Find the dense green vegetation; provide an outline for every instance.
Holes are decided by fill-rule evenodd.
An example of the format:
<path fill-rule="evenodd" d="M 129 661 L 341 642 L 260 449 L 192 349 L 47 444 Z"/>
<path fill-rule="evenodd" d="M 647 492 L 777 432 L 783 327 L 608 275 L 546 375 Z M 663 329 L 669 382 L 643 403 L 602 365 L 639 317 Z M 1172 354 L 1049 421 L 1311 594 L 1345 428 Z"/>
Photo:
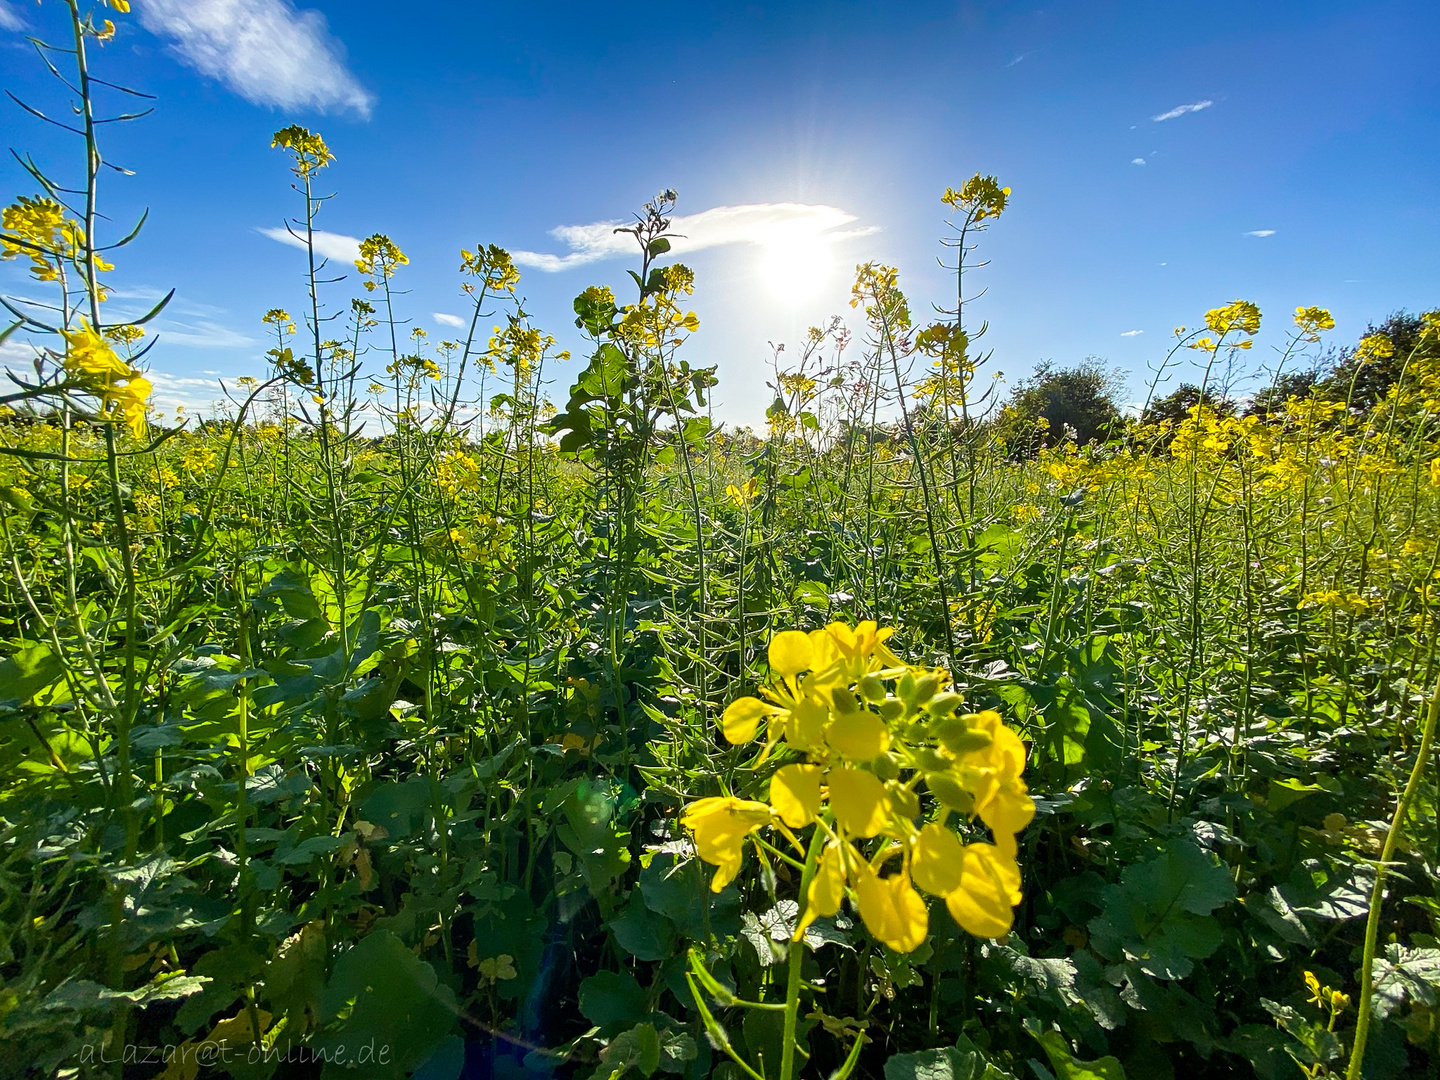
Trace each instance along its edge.
<path fill-rule="evenodd" d="M 402 328 L 403 253 L 379 233 L 362 245 L 356 299 L 309 257 L 309 291 L 263 316 L 274 339 L 268 379 L 242 381 L 226 416 L 175 427 L 148 414 L 142 325 L 106 321 L 97 152 L 84 50 L 108 32 L 72 7 L 81 96 L 86 166 L 70 194 L 35 170 L 40 192 L 6 209 L 0 243 L 53 292 L 54 310 L 8 305 L 39 366 L 11 374 L 0 432 L 0 1074 L 41 1076 L 708 1077 L 1062 1078 L 1420 1076 L 1440 1073 L 1440 838 L 1434 765 L 1440 549 L 1440 313 L 1393 319 L 1341 355 L 1313 355 L 1333 321 L 1321 308 L 1298 309 L 1269 395 L 1232 408 L 1219 378 L 1265 338 L 1253 303 L 1218 306 L 1174 344 L 1200 375 L 1136 421 L 1109 417 L 1083 446 L 1046 415 L 1047 387 L 1104 398 L 1105 372 L 1091 364 L 1061 388 L 1045 370 L 998 410 L 977 389 L 984 361 L 962 309 L 919 327 L 893 268 L 861 266 L 853 292 L 864 340 L 818 328 L 775 380 L 765 433 L 727 432 L 708 411 L 715 371 L 685 362 L 694 274 L 668 258 L 669 191 L 636 217 L 634 292 L 588 287 L 574 302 L 588 354 L 563 403 L 544 397 L 557 346 L 518 306 L 514 264 L 495 246 L 463 251 L 461 286 L 474 305 L 468 337 L 437 343 Z M 1006 208 L 1009 190 L 981 175 L 943 198 L 959 263 Z M 302 236 L 322 208 L 312 185 L 331 157 L 319 135 L 291 126 L 274 137 L 292 169 Z"/>

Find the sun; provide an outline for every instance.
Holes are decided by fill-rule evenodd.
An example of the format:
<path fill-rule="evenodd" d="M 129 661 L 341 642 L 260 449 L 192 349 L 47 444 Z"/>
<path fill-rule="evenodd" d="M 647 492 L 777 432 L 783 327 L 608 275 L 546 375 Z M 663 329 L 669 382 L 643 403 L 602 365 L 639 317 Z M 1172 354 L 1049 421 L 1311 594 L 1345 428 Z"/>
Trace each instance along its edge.
<path fill-rule="evenodd" d="M 757 270 L 760 284 L 773 299 L 802 302 L 814 299 L 832 285 L 839 267 L 834 244 L 824 237 L 808 234 L 789 232 L 761 244 Z"/>

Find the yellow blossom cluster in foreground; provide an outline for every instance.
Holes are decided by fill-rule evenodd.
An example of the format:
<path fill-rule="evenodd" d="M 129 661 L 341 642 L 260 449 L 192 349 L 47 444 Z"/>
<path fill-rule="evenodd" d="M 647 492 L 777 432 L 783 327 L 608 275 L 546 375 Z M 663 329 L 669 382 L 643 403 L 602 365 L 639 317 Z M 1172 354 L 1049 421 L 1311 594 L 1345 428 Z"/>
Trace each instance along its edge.
<path fill-rule="evenodd" d="M 774 756 L 786 759 L 771 777 L 768 803 L 725 796 L 700 799 L 687 808 L 682 821 L 693 831 L 699 856 L 718 868 L 711 885 L 717 892 L 737 876 L 750 834 L 771 825 L 799 847 L 792 831 L 814 824 L 821 834 L 811 845 L 804 881 L 805 906 L 796 931 L 796 940 L 817 917 L 835 915 L 848 892 L 869 932 L 892 949 L 909 953 L 928 935 L 928 909 L 920 891 L 943 898 L 956 923 L 979 937 L 1002 937 L 1012 926 L 1012 908 L 1021 898 L 1016 836 L 1033 818 L 1034 804 L 1021 777 L 1027 752 L 1019 736 L 994 712 L 963 713 L 947 672 L 904 664 L 885 644 L 892 631 L 866 621 L 854 628 L 840 622 L 812 632 L 783 631 L 770 642 L 769 659 L 775 680 L 756 697 L 743 697 L 729 705 L 722 720 L 725 737 L 735 745 L 752 741 L 764 725 L 767 740 L 756 767 Z M 953 813 L 988 825 L 995 842 L 963 842 L 947 822 Z M 934 797 L 934 812 L 921 819 L 921 788 Z"/>

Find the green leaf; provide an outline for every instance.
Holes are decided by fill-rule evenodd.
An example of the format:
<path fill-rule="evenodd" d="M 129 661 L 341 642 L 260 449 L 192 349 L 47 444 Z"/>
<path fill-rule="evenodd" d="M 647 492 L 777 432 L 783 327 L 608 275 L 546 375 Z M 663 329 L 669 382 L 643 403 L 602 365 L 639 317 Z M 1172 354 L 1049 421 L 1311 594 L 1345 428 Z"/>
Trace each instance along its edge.
<path fill-rule="evenodd" d="M 325 1031 L 314 1041 L 315 1048 L 329 1050 L 334 1061 L 343 1045 L 347 1061 L 361 1064 L 355 1070 L 326 1066 L 325 1076 L 390 1078 L 428 1060 L 451 1033 L 459 1013 L 452 989 L 439 983 L 434 970 L 387 930 L 375 930 L 339 956 L 324 994 Z M 371 1062 L 360 1063 L 362 1048 L 375 1047 Z M 384 1063 L 377 1059 L 381 1048 L 389 1049 Z"/>
<path fill-rule="evenodd" d="M 647 1012 L 645 992 L 634 977 L 627 971 L 602 971 L 581 981 L 579 989 L 579 1010 L 584 1017 L 600 1029 L 602 1035 L 612 1034 L 643 1019 Z"/>
<path fill-rule="evenodd" d="M 1223 863 L 1187 841 L 1174 841 L 1158 858 L 1126 867 L 1119 884 L 1106 886 L 1102 893 L 1104 910 L 1089 922 L 1092 946 L 1109 960 L 1133 960 L 1145 974 L 1161 979 L 1184 978 L 1193 970 L 1193 960 L 1210 956 L 1219 946 L 1222 936 L 1217 920 L 1206 916 L 1233 897 L 1233 884 Z"/>
<path fill-rule="evenodd" d="M 27 702 L 37 693 L 56 683 L 63 677 L 65 666 L 63 659 L 53 654 L 48 646 L 36 645 L 17 651 L 0 663 L 0 702 L 11 702 L 21 704 Z"/>
<path fill-rule="evenodd" d="M 650 911 L 643 903 L 641 897 L 632 895 L 632 899 L 623 912 L 609 923 L 611 931 L 617 942 L 627 953 L 642 961 L 659 961 L 675 954 L 676 942 L 672 925 L 666 920 Z"/>
<path fill-rule="evenodd" d="M 1065 1039 L 1059 1032 L 1052 1031 L 1040 1033 L 1027 1024 L 1027 1030 L 1040 1043 L 1048 1058 L 1058 1080 L 1126 1080 L 1125 1070 L 1117 1058 L 1109 1056 L 1090 1062 L 1083 1062 L 1073 1056 Z"/>
<path fill-rule="evenodd" d="M 891 1055 L 884 1065 L 884 1080 L 1013 1080 L 1012 1074 L 987 1061 L 984 1054 L 962 1035 L 957 1046 Z"/>

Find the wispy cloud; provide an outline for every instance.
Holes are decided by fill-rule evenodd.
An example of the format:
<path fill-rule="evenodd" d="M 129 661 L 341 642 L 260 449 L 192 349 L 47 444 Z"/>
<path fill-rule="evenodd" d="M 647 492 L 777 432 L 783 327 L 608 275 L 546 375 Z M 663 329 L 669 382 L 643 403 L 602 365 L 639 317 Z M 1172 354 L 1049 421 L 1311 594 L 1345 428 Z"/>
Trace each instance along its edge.
<path fill-rule="evenodd" d="M 1201 111 L 1213 106 L 1215 102 L 1207 99 L 1188 104 L 1184 104 L 1152 117 L 1152 121 L 1159 122 L 1167 121 L 1187 114 Z"/>
<path fill-rule="evenodd" d="M 858 217 L 833 206 L 789 203 L 764 203 L 717 207 L 691 215 L 680 215 L 672 218 L 671 250 L 678 255 L 717 246 L 741 243 L 776 246 L 792 243 L 833 243 L 878 232 L 878 226 L 843 229 Z M 590 224 L 561 226 L 550 232 L 571 250 L 563 255 L 525 251 L 513 251 L 513 260 L 522 265 L 550 273 L 614 257 L 633 254 L 638 250 L 633 236 L 615 231 L 624 221 L 603 221 Z"/>
<path fill-rule="evenodd" d="M 314 245 L 317 252 L 326 258 L 353 262 L 359 258 L 360 239 L 346 235 L 317 229 L 313 234 Z M 304 238 L 295 234 L 284 228 L 260 227 L 257 231 L 271 239 L 290 246 L 302 249 L 306 246 Z"/>
<path fill-rule="evenodd" d="M 174 50 L 187 65 L 221 82 L 251 103 L 288 109 L 309 108 L 323 111 L 351 109 L 368 119 L 374 100 L 346 66 L 343 45 L 331 36 L 324 16 L 313 10 L 298 10 L 287 0 L 139 0 L 138 13 L 142 25 L 152 33 L 172 41 Z"/>
<path fill-rule="evenodd" d="M 1017 55 L 1005 65 L 1007 68 L 1016 66 L 1028 58 L 1032 53 L 1026 52 Z"/>
<path fill-rule="evenodd" d="M 26 24 L 20 14 L 10 6 L 7 0 L 0 0 L 0 30 L 13 31 L 18 31 L 24 28 Z"/>
<path fill-rule="evenodd" d="M 1120 336 L 1125 338 L 1134 337 L 1142 335 L 1144 331 L 1140 329 L 1133 329 L 1121 333 Z"/>
<path fill-rule="evenodd" d="M 1141 157 L 1136 157 L 1131 160 L 1131 165 L 1142 166 L 1147 166 L 1147 160 Z"/>
<path fill-rule="evenodd" d="M 1272 236 L 1276 234 L 1276 230 L 1272 229 L 1261 229 L 1246 232 L 1244 235 L 1248 237 L 1253 237 L 1262 238 Z"/>
<path fill-rule="evenodd" d="M 164 320 L 156 324 L 155 333 L 162 349 L 165 345 L 183 345 L 195 348 L 236 348 L 257 345 L 257 340 L 231 328 L 212 321 L 181 322 L 174 320 Z"/>
<path fill-rule="evenodd" d="M 465 320 L 452 314 L 436 312 L 431 315 L 436 322 L 449 327 L 463 327 L 465 324 Z"/>

